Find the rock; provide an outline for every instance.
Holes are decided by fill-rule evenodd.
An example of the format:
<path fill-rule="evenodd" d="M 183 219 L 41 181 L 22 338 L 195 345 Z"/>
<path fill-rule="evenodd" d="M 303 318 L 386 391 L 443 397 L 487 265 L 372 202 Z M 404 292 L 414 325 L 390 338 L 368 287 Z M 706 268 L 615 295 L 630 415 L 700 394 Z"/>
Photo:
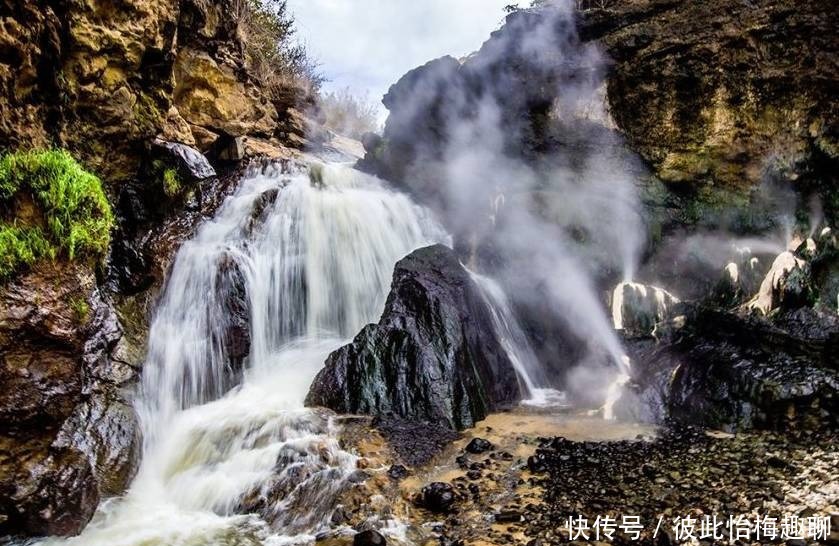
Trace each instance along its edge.
<path fill-rule="evenodd" d="M 408 476 L 409 473 L 407 468 L 402 465 L 392 465 L 388 471 L 388 475 L 391 479 L 396 480 L 401 480 Z"/>
<path fill-rule="evenodd" d="M 522 521 L 522 516 L 521 512 L 513 510 L 498 512 L 494 517 L 495 521 L 499 523 L 511 523 L 518 522 Z"/>
<path fill-rule="evenodd" d="M 622 332 L 627 337 L 640 337 L 652 335 L 658 322 L 667 317 L 668 311 L 674 304 L 679 303 L 679 299 L 661 288 L 629 282 L 620 283 L 614 290 L 611 303 L 614 328 Z"/>
<path fill-rule="evenodd" d="M 778 256 L 760 286 L 757 295 L 746 305 L 750 309 L 755 310 L 765 315 L 776 309 L 788 310 L 812 304 L 813 290 L 811 285 L 809 265 L 802 259 L 797 257 L 791 252 L 787 251 Z"/>
<path fill-rule="evenodd" d="M 152 144 L 155 149 L 165 150 L 171 161 L 177 168 L 180 176 L 192 180 L 201 180 L 217 176 L 216 172 L 204 155 L 199 151 L 184 144 L 164 141 L 165 140 L 155 139 Z"/>
<path fill-rule="evenodd" d="M 737 262 L 729 262 L 724 269 L 722 277 L 713 291 L 713 299 L 722 305 L 729 306 L 740 304 L 758 292 L 762 280 L 766 274 L 765 268 L 761 266 L 761 262 L 758 257 L 746 254 Z"/>
<path fill-rule="evenodd" d="M 643 352 L 632 354 L 636 377 L 632 379 L 640 391 L 635 394 L 647 401 L 648 391 L 654 391 L 665 410 L 658 418 L 668 417 L 678 422 L 728 430 L 745 430 L 756 428 L 784 430 L 790 427 L 810 430 L 834 427 L 839 374 L 833 355 L 839 347 L 839 317 L 809 308 L 782 313 L 769 320 L 706 307 L 689 309 L 684 318 L 686 323 L 676 336 L 652 344 Z"/>
<path fill-rule="evenodd" d="M 92 271 L 77 263 L 46 263 L 36 265 L 31 271 L 0 286 L 0 379 L 4 387 L 0 396 L 0 449 L 7 455 L 0 460 L 0 534 L 33 535 L 75 535 L 86 525 L 104 496 L 121 494 L 133 475 L 140 446 L 136 416 L 127 398 L 126 388 L 137 379 L 136 370 L 115 361 L 111 354 L 123 334 L 111 303 L 100 295 Z"/>
<path fill-rule="evenodd" d="M 784 193 L 777 195 L 776 187 L 795 190 L 807 200 L 811 194 L 820 195 L 829 221 L 837 217 L 836 175 L 839 158 L 831 96 L 837 78 L 823 79 L 837 48 L 824 21 L 829 15 L 823 3 L 813 0 L 801 3 L 790 0 L 752 7 L 735 0 L 715 0 L 701 3 L 669 2 L 577 2 L 577 17 L 558 15 L 551 6 L 512 13 L 481 49 L 460 62 L 448 56 L 408 72 L 390 90 L 383 101 L 390 113 L 380 142 L 372 142 L 359 167 L 399 183 L 445 210 L 447 199 L 439 184 L 447 144 L 462 122 L 473 120 L 489 100 L 494 100 L 503 130 L 504 152 L 530 161 L 568 150 L 579 156 L 577 145 L 590 146 L 592 139 L 574 138 L 584 126 L 601 135 L 618 132 L 655 172 L 641 185 L 650 224 L 668 229 L 696 225 L 727 228 L 743 234 L 776 228 L 776 218 L 792 200 Z M 595 88 L 605 94 L 608 114 L 567 123 L 569 109 L 555 108 L 568 81 L 592 80 Z M 610 60 L 601 74 L 590 74 L 593 44 Z M 521 45 L 533 43 L 532 36 L 539 36 L 536 55 L 524 55 Z M 764 52 L 750 43 L 783 43 L 787 46 Z M 779 184 L 763 184 L 768 176 Z M 697 90 L 687 97 L 685 89 Z"/>
<path fill-rule="evenodd" d="M 530 472 L 536 474 L 540 473 L 545 472 L 547 468 L 545 464 L 545 458 L 543 453 L 538 452 L 534 455 L 527 458 L 527 466 Z"/>
<path fill-rule="evenodd" d="M 250 313 L 250 302 L 245 288 L 246 284 L 243 274 L 237 262 L 231 256 L 226 256 L 218 269 L 216 284 L 221 301 L 221 311 L 219 315 L 222 319 L 222 339 L 218 340 L 219 346 L 228 359 L 231 377 L 227 378 L 228 388 L 234 386 L 239 383 L 242 368 L 245 357 L 249 354 L 251 342 Z"/>
<path fill-rule="evenodd" d="M 672 185 L 700 187 L 704 181 L 713 181 L 715 188 L 703 187 L 704 195 L 693 198 L 693 206 L 708 202 L 708 211 L 731 199 L 730 192 L 744 192 L 760 186 L 768 171 L 804 190 L 820 185 L 820 179 L 835 180 L 830 172 L 838 158 L 829 97 L 833 80 L 822 80 L 823 64 L 837 46 L 823 31 L 825 6 L 817 1 L 787 1 L 751 7 L 734 0 L 717 0 L 702 3 L 674 2 L 613 3 L 606 9 L 582 10 L 578 28 L 583 40 L 597 40 L 613 61 L 608 78 L 608 99 L 612 116 L 632 147 L 650 163 L 658 176 Z M 771 41 L 785 46 L 770 51 L 744 46 L 744 40 Z M 784 151 L 767 163 L 766 156 L 782 142 Z M 784 72 L 789 63 L 801 67 L 792 73 Z M 688 96 L 682 90 L 693 89 Z"/>
<path fill-rule="evenodd" d="M 265 136 L 272 135 L 278 123 L 278 115 L 274 107 L 264 99 L 260 90 L 242 81 L 236 73 L 236 67 L 216 60 L 209 53 L 191 48 L 184 48 L 179 51 L 174 67 L 174 76 L 176 83 L 174 92 L 175 106 L 187 122 L 235 137 L 251 134 Z"/>
<path fill-rule="evenodd" d="M 385 546 L 387 542 L 384 536 L 375 530 L 367 530 L 356 534 L 353 539 L 353 546 Z"/>
<path fill-rule="evenodd" d="M 7 54 L 0 62 L 0 109 L 4 114 L 0 126 L 0 145 L 3 149 L 63 147 L 72 151 L 88 169 L 113 186 L 135 181 L 145 158 L 145 144 L 155 137 L 207 151 L 219 135 L 279 137 L 282 145 L 305 143 L 305 134 L 284 135 L 288 110 L 309 92 L 289 79 L 282 98 L 257 83 L 243 40 L 241 23 L 230 0 L 148 0 L 93 6 L 85 2 L 50 5 L 24 0 L 4 11 L 0 44 Z"/>
<path fill-rule="evenodd" d="M 447 513 L 453 508 L 455 501 L 455 495 L 453 487 L 450 484 L 441 482 L 434 482 L 424 487 L 419 495 L 418 504 L 422 507 L 432 512 L 439 513 Z"/>
<path fill-rule="evenodd" d="M 244 137 L 234 137 L 236 138 L 231 138 L 224 142 L 217 156 L 219 160 L 226 161 L 239 161 L 245 158 L 246 153 L 245 146 L 245 141 Z"/>
<path fill-rule="evenodd" d="M 197 144 L 189 124 L 180 114 L 175 106 L 171 106 L 167 112 L 162 131 L 157 138 L 164 141 L 174 142 L 193 147 Z"/>
<path fill-rule="evenodd" d="M 372 424 L 382 435 L 386 439 L 401 461 L 413 467 L 425 465 L 451 443 L 459 438 L 458 434 L 444 427 L 434 424 L 413 422 L 390 415 L 373 418 Z"/>
<path fill-rule="evenodd" d="M 375 152 L 377 148 L 381 145 L 383 139 L 380 134 L 369 132 L 362 135 L 361 140 L 362 145 L 365 152 Z"/>
<path fill-rule="evenodd" d="M 480 438 L 473 438 L 465 448 L 466 451 L 473 454 L 480 454 L 490 450 L 494 449 L 494 446 L 487 440 Z"/>
<path fill-rule="evenodd" d="M 831 228 L 824 228 L 816 242 L 817 246 L 817 253 L 810 263 L 814 290 L 816 294 L 816 306 L 830 311 L 839 313 L 839 241 Z"/>
<path fill-rule="evenodd" d="M 379 323 L 365 327 L 353 342 L 330 355 L 323 370 L 317 375 L 306 400 L 308 406 L 325 406 L 340 413 L 385 414 L 390 412 L 403 418 L 434 423 L 454 429 L 463 429 L 482 419 L 491 411 L 516 402 L 521 397 L 514 369 L 495 334 L 490 312 L 478 288 L 450 249 L 437 245 L 415 251 L 396 265 L 391 292 Z"/>

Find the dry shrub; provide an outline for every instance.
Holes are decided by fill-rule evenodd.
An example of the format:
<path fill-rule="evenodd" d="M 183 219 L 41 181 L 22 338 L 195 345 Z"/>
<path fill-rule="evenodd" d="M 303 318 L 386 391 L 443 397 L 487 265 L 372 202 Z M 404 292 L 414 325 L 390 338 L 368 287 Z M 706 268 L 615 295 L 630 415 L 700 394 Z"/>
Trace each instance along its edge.
<path fill-rule="evenodd" d="M 360 139 L 365 133 L 378 131 L 378 110 L 376 104 L 366 95 L 354 95 L 348 87 L 340 91 L 323 94 L 320 98 L 319 104 L 324 120 L 324 125 L 335 132 L 351 138 Z"/>
<path fill-rule="evenodd" d="M 290 105 L 302 99 L 308 100 L 318 92 L 323 80 L 317 69 L 317 64 L 312 60 L 305 47 L 296 40 L 295 21 L 288 8 L 286 0 L 232 0 L 233 14 L 237 22 L 239 35 L 252 75 L 270 95 L 274 102 Z"/>

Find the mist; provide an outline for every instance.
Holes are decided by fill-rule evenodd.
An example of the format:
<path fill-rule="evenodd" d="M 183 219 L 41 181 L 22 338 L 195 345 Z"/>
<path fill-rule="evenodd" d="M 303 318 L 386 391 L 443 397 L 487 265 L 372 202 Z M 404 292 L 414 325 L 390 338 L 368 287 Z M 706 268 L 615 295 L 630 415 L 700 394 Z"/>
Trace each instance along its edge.
<path fill-rule="evenodd" d="M 534 30 L 531 12 L 512 15 L 504 32 L 495 33 L 482 49 L 459 66 L 449 59 L 435 61 L 402 79 L 412 83 L 409 103 L 397 84 L 385 101 L 400 99 L 400 111 L 389 119 L 386 134 L 397 134 L 403 126 L 416 132 L 417 120 L 432 107 L 439 115 L 422 118 L 420 136 L 410 135 L 411 146 L 422 141 L 422 130 L 434 134 L 444 145 L 423 147 L 406 170 L 406 183 L 422 198 L 434 204 L 455 236 L 456 246 L 470 266 L 496 278 L 520 305 L 548 303 L 552 316 L 543 319 L 562 322 L 565 333 L 584 349 L 582 355 L 554 355 L 564 362 L 562 376 L 550 380 L 567 388 L 572 397 L 587 404 L 601 403 L 617 378 L 627 378 L 627 363 L 621 342 L 613 327 L 602 292 L 605 284 L 634 278 L 647 237 L 636 187 L 638 160 L 626 152 L 609 116 L 603 84 L 607 61 L 596 45 L 582 43 L 576 33 L 573 6 L 565 1 L 541 12 Z M 553 143 L 539 150 L 541 142 Z"/>

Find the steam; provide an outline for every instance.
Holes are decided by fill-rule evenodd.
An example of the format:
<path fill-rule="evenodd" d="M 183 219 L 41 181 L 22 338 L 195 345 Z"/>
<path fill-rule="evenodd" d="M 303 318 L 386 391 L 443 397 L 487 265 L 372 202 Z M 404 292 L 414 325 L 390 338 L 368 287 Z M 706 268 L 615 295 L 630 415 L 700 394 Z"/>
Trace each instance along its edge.
<path fill-rule="evenodd" d="M 578 371 L 567 374 L 570 391 L 590 392 L 596 383 L 600 403 L 628 378 L 628 359 L 610 320 L 596 281 L 607 272 L 628 281 L 634 277 L 645 237 L 632 171 L 638 169 L 612 130 L 604 97 L 603 78 L 606 62 L 596 45 L 582 43 L 576 34 L 573 9 L 569 2 L 560 2 L 549 9 L 511 15 L 504 31 L 497 33 L 458 70 L 451 62 L 428 66 L 412 90 L 413 104 L 399 105 L 403 114 L 389 119 L 391 132 L 401 123 L 406 126 L 430 105 L 440 101 L 443 149 L 425 151 L 407 173 L 425 178 L 420 184 L 436 183 L 436 200 L 470 265 L 486 268 L 519 299 L 547 297 L 556 314 L 588 349 Z M 556 142 L 552 149 L 531 151 L 530 142 Z M 555 97 L 542 105 L 545 94 Z"/>

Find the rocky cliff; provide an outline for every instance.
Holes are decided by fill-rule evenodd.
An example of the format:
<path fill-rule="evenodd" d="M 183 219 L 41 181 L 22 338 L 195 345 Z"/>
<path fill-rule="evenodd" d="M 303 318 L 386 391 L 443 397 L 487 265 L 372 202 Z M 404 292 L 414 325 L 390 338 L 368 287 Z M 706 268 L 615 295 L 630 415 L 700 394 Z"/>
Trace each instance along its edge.
<path fill-rule="evenodd" d="M 303 141 L 302 118 L 293 109 L 307 92 L 302 88 L 295 90 L 292 83 L 283 103 L 266 91 L 252 75 L 245 53 L 241 6 L 230 0 L 145 0 L 137 2 L 5 2 L 0 5 L 0 108 L 4 113 L 0 128 L 0 149 L 59 146 L 65 147 L 111 185 L 136 178 L 148 142 L 156 136 L 209 150 L 220 137 L 250 137 L 257 148 L 272 140 L 275 146 Z"/>
<path fill-rule="evenodd" d="M 656 175 L 677 191 L 710 187 L 742 192 L 755 188 L 769 177 L 791 183 L 800 193 L 816 192 L 835 188 L 835 167 L 838 160 L 835 90 L 839 44 L 829 27 L 831 8 L 819 1 L 744 2 L 730 1 L 695 2 L 666 0 L 599 3 L 606 7 L 582 11 L 579 31 L 583 40 L 597 40 L 613 60 L 607 81 L 610 112 L 632 148 L 651 164 Z M 834 215 L 836 203 L 830 203 Z"/>
<path fill-rule="evenodd" d="M 412 71 L 393 86 L 383 102 L 390 112 L 382 139 L 367 139 L 368 154 L 360 166 L 405 183 L 421 193 L 434 193 L 439 179 L 432 166 L 445 152 L 452 130 L 450 119 L 478 119 L 480 100 L 489 95 L 497 101 L 505 127 L 506 150 L 510 153 L 540 156 L 560 150 L 586 149 L 580 133 L 614 129 L 645 162 L 653 175 L 643 190 L 651 217 L 661 217 L 665 225 L 718 224 L 723 221 L 745 232 L 766 229 L 779 210 L 791 214 L 806 210 L 815 195 L 830 220 L 839 216 L 835 174 L 838 160 L 835 93 L 839 44 L 830 28 L 830 7 L 816 0 L 748 3 L 735 0 L 692 2 L 685 0 L 606 1 L 582 3 L 576 18 L 576 33 L 570 33 L 560 18 L 545 38 L 544 19 L 552 7 L 516 11 L 480 50 L 462 61 L 445 57 Z M 561 102 L 582 81 L 598 81 L 607 100 L 608 117 L 580 119 Z M 594 44 L 606 57 L 606 66 L 594 65 L 582 52 L 584 44 Z"/>
<path fill-rule="evenodd" d="M 49 220 L 66 210 L 106 224 L 101 251 L 92 259 L 80 259 L 57 244 L 41 250 L 38 257 L 13 248 L 24 265 L 0 282 L 0 534 L 36 535 L 73 535 L 87 524 L 101 498 L 121 494 L 133 475 L 141 440 L 130 401 L 142 362 L 150 310 L 175 250 L 234 187 L 240 160 L 258 156 L 289 157 L 305 143 L 303 110 L 312 96 L 307 82 L 288 79 L 282 87 L 269 88 L 256 76 L 248 46 L 246 3 L 223 0 L 144 0 L 136 2 L 71 0 L 67 2 L 0 1 L 0 151 L 3 155 L 31 149 L 62 148 L 78 159 L 107 197 L 106 211 L 72 211 L 73 192 L 63 189 L 49 196 L 69 201 L 44 206 L 29 193 L 38 187 L 4 188 L 0 195 L 0 225 L 5 253 L 17 226 L 54 232 L 66 219 Z M 216 167 L 234 175 L 218 177 L 201 152 L 210 157 Z M 68 240 L 81 235 L 69 227 Z"/>

